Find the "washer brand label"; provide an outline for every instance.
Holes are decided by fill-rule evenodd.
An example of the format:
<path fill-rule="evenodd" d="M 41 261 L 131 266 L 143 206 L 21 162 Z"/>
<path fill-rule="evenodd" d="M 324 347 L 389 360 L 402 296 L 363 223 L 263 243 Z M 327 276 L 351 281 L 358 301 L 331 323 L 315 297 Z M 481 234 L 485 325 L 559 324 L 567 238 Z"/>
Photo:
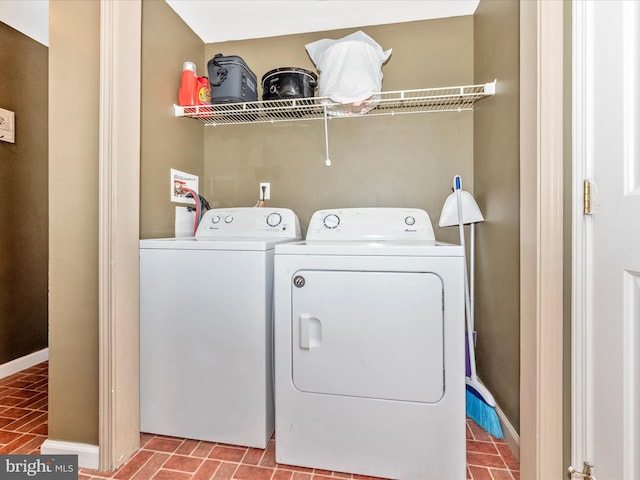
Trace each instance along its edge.
<path fill-rule="evenodd" d="M 13 480 L 41 479 L 58 480 L 78 480 L 78 455 L 0 455 L 0 479 Z"/>
<path fill-rule="evenodd" d="M 302 288 L 305 284 L 305 279 L 303 276 L 297 275 L 299 276 L 295 276 L 293 280 L 293 285 L 297 287 L 298 288 Z"/>

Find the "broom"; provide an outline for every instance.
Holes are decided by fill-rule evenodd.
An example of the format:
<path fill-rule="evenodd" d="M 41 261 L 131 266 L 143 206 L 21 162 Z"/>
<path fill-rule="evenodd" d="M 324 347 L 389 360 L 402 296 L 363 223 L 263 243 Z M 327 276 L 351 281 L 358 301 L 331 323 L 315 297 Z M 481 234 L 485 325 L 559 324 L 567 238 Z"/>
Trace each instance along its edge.
<path fill-rule="evenodd" d="M 473 339 L 473 315 L 471 307 L 469 286 L 466 263 L 466 255 L 461 193 L 461 177 L 457 174 L 454 178 L 454 189 L 456 193 L 460 242 L 463 248 L 464 268 L 465 305 L 467 328 L 467 341 L 469 354 L 470 376 L 466 377 L 466 415 L 473 420 L 482 428 L 490 434 L 499 439 L 504 438 L 495 407 L 496 403 L 491 394 L 484 385 L 479 382 L 476 371 L 475 350 Z"/>

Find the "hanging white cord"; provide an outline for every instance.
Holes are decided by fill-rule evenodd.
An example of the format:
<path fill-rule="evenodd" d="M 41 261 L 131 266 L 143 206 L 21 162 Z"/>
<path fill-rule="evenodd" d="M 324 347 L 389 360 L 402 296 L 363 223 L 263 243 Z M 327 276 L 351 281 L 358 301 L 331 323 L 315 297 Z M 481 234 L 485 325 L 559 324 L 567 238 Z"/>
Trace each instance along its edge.
<path fill-rule="evenodd" d="M 324 114 L 324 118 L 325 140 L 325 144 L 326 158 L 325 165 L 327 166 L 331 166 L 331 161 L 329 157 L 329 152 L 328 131 L 328 130 L 327 107 L 326 104 L 323 106 Z"/>

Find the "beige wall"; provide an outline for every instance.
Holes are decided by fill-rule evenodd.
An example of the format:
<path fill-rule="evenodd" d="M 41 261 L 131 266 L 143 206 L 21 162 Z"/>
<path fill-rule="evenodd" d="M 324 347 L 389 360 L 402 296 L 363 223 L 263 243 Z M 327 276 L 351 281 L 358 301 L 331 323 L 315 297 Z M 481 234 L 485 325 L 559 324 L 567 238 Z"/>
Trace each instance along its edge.
<path fill-rule="evenodd" d="M 48 48 L 5 24 L 0 23 L 0 108 L 15 112 L 16 132 L 15 143 L 0 142 L 0 365 L 47 347 L 48 243 L 47 231 L 48 221 L 48 175 L 47 142 L 48 107 L 47 102 Z"/>
<path fill-rule="evenodd" d="M 475 328 L 478 333 L 477 346 L 477 363 L 478 375 L 492 393 L 515 429 L 519 431 L 520 421 L 520 313 L 520 281 L 519 218 L 520 192 L 519 109 L 519 1 L 481 0 L 475 15 L 475 82 L 482 83 L 497 79 L 496 96 L 489 102 L 478 102 L 474 114 L 474 165 L 475 197 L 487 221 L 476 226 L 476 259 Z"/>
<path fill-rule="evenodd" d="M 299 215 L 304 230 L 312 213 L 318 209 L 335 207 L 402 206 L 426 209 L 436 225 L 445 199 L 451 191 L 452 176 L 459 173 L 468 180 L 467 188 L 472 188 L 473 115 L 469 112 L 417 114 L 392 117 L 367 117 L 352 119 L 334 119 L 329 121 L 329 154 L 333 166 L 326 167 L 324 126 L 322 121 L 304 121 L 275 124 L 205 127 L 204 194 L 213 206 L 252 206 L 258 200 L 259 182 L 271 182 L 271 199 L 266 206 L 290 207 Z M 473 80 L 473 18 L 471 16 L 362 28 L 385 49 L 393 48 L 391 58 L 383 68 L 383 87 L 384 91 L 472 84 Z M 207 61 L 217 53 L 241 56 L 256 75 L 259 85 L 263 75 L 274 68 L 292 66 L 316 70 L 305 50 L 305 44 L 323 38 L 339 38 L 356 30 L 351 29 L 206 45 L 204 58 L 198 68 L 204 69 Z M 436 230 L 438 239 L 456 241 L 455 232 Z"/>
<path fill-rule="evenodd" d="M 177 100 L 183 61 L 192 61 L 197 63 L 203 54 L 204 44 L 184 23 L 180 18 L 164 1 L 144 0 L 142 4 L 142 54 L 141 149 L 140 220 L 141 238 L 172 237 L 174 233 L 175 204 L 170 203 L 170 169 L 174 168 L 203 178 L 204 127 L 200 122 L 175 117 L 173 107 Z"/>
<path fill-rule="evenodd" d="M 49 439 L 94 444 L 98 443 L 98 176 L 100 4 L 96 1 L 74 0 L 52 0 L 50 4 L 49 90 L 49 109 L 55 121 L 49 122 L 49 246 L 50 250 L 49 271 L 50 284 L 49 303 Z"/>

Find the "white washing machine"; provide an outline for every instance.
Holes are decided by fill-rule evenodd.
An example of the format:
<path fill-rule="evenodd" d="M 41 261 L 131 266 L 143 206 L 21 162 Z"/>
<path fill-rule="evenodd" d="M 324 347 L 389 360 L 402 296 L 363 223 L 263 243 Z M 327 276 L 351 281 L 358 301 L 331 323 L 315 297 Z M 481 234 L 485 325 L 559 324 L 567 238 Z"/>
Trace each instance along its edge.
<path fill-rule="evenodd" d="M 274 431 L 272 339 L 273 258 L 275 245 L 301 239 L 298 218 L 291 210 L 270 208 L 211 209 L 203 216 L 195 237 L 140 240 L 140 429 L 144 432 L 262 448 L 266 446 Z"/>
<path fill-rule="evenodd" d="M 275 316 L 276 459 L 279 463 L 403 480 L 464 479 L 466 475 L 464 312 L 464 263 L 462 247 L 436 242 L 429 216 L 424 210 L 396 208 L 328 209 L 313 214 L 305 241 L 276 246 L 274 264 Z"/>

